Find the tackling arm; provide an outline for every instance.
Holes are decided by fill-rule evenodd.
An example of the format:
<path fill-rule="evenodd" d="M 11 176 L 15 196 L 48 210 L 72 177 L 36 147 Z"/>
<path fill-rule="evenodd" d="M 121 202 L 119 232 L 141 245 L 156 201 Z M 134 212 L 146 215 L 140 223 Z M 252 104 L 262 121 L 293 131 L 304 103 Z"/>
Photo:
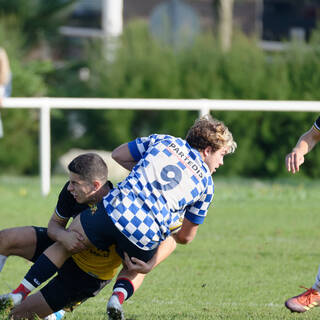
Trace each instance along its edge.
<path fill-rule="evenodd" d="M 124 265 L 127 271 L 132 272 L 136 272 L 141 274 L 145 274 L 149 272 L 153 269 L 163 261 L 175 250 L 176 246 L 176 242 L 173 237 L 170 236 L 162 242 L 161 243 L 156 253 L 151 260 L 150 259 L 147 263 L 134 257 L 129 258 L 129 256 L 125 253 Z M 117 276 L 120 277 L 121 273 Z"/>
<path fill-rule="evenodd" d="M 57 241 L 58 241 L 63 238 L 64 234 L 67 232 L 66 227 L 68 220 L 69 219 L 63 219 L 58 217 L 54 211 L 48 223 L 48 235 L 52 240 Z"/>
<path fill-rule="evenodd" d="M 48 235 L 52 240 L 61 242 L 66 249 L 71 252 L 82 250 L 86 248 L 83 242 L 83 238 L 80 234 L 75 231 L 67 230 L 66 226 L 69 219 L 62 219 L 54 212 L 49 221 L 48 226 Z"/>

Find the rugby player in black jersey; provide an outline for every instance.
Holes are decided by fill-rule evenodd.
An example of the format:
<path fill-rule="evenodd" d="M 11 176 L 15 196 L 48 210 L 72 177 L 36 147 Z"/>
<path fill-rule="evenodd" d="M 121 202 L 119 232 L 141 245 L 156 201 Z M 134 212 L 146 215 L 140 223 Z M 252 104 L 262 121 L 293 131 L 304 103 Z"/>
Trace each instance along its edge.
<path fill-rule="evenodd" d="M 287 170 L 294 174 L 299 171 L 300 167 L 304 162 L 304 156 L 308 153 L 317 145 L 320 140 L 320 117 L 318 117 L 311 128 L 300 137 L 296 145 L 293 149 L 286 157 L 285 161 Z M 311 288 L 306 288 L 307 290 L 298 295 L 291 298 L 285 301 L 285 305 L 291 312 L 295 312 L 302 313 L 310 310 L 314 308 L 320 306 L 320 266 L 315 282 Z"/>
<path fill-rule="evenodd" d="M 63 308 L 72 308 L 80 302 L 96 295 L 114 277 L 122 261 L 116 253 L 114 244 L 105 251 L 94 248 L 83 250 L 84 246 L 80 234 L 66 229 L 69 219 L 76 216 L 85 209 L 90 209 L 93 215 L 95 211 L 95 204 L 101 200 L 109 191 L 112 187 L 111 182 L 107 180 L 108 172 L 107 166 L 101 157 L 93 153 L 88 153 L 76 157 L 68 166 L 70 179 L 65 185 L 60 193 L 55 211 L 49 221 L 47 228 L 29 226 L 7 229 L 0 231 L 0 272 L 8 256 L 20 256 L 30 261 L 35 262 L 41 254 L 46 249 L 55 241 L 60 241 L 73 252 L 82 251 L 78 254 L 74 254 L 62 267 L 54 278 L 38 292 L 26 298 L 12 295 L 13 299 L 8 300 L 16 306 L 13 311 L 13 315 L 18 319 L 22 313 L 24 317 L 33 317 L 33 314 L 44 317 L 58 311 Z M 170 239 L 162 248 L 157 256 L 150 265 L 142 264 L 141 267 L 150 268 L 167 257 L 175 249 L 175 242 Z M 140 274 L 132 283 L 136 290 L 142 283 L 144 275 Z M 14 301 L 16 297 L 23 299 Z"/>

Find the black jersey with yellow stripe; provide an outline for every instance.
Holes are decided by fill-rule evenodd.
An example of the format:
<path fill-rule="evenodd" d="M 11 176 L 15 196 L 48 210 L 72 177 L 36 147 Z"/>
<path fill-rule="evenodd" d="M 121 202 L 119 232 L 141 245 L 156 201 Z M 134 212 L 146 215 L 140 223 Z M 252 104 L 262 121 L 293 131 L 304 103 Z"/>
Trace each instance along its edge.
<path fill-rule="evenodd" d="M 114 244 L 106 250 L 100 250 L 96 248 L 90 248 L 72 256 L 73 260 L 79 267 L 81 269 L 87 273 L 101 280 L 108 280 L 114 277 L 121 263 L 121 259 L 116 252 Z M 59 196 L 55 211 L 58 217 L 64 219 L 74 218 L 76 216 L 81 212 L 89 208 L 94 212 L 96 206 L 90 206 L 87 204 L 79 204 L 68 190 L 69 181 L 64 186 L 59 195 Z M 107 181 L 111 190 L 113 187 L 112 183 Z"/>
<path fill-rule="evenodd" d="M 316 130 L 320 131 L 320 116 L 319 116 L 316 121 L 315 121 L 313 126 Z"/>
<path fill-rule="evenodd" d="M 81 212 L 89 208 L 88 204 L 79 204 L 68 190 L 69 180 L 64 186 L 59 195 L 58 200 L 55 211 L 58 216 L 63 219 L 67 219 L 72 218 L 76 216 Z M 109 188 L 113 190 L 113 184 L 109 181 L 108 182 Z"/>

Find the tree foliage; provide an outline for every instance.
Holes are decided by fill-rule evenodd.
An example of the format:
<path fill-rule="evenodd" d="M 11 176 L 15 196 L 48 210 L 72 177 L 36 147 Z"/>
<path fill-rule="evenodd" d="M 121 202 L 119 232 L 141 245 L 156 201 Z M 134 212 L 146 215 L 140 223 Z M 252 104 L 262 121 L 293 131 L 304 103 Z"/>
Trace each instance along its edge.
<path fill-rule="evenodd" d="M 58 27 L 65 21 L 72 8 L 72 4 L 78 0 L 56 0 L 52 1 L 42 0 L 9 0 L 11 1 L 4 0 L 0 0 L 0 16 L 6 17 L 7 16 L 11 16 L 15 17 L 20 26 L 23 33 L 25 35 L 24 40 L 24 45 L 30 48 L 38 42 L 38 41 L 56 36 Z"/>
<path fill-rule="evenodd" d="M 0 174 L 13 172 L 19 174 L 28 173 L 33 173 L 38 171 L 38 121 L 38 111 L 25 109 L 5 109 L 1 111 L 4 128 L 4 138 L 0 139 Z M 16 20 L 14 17 L 1 19 L 0 24 L 0 43 L 5 48 L 8 53 L 12 75 L 12 96 L 21 97 L 44 96 L 47 92 L 47 86 L 45 82 L 45 74 L 52 69 L 52 64 L 49 62 L 24 61 L 24 57 L 25 51 L 23 45 L 23 39 Z"/>
<path fill-rule="evenodd" d="M 320 72 L 320 54 L 317 47 L 319 32 L 313 35 L 313 42 L 308 46 L 293 46 L 285 52 L 271 54 L 263 52 L 257 45 L 255 39 L 250 39 L 240 34 L 235 34 L 232 48 L 227 52 L 222 52 L 216 38 L 210 34 L 202 34 L 190 47 L 179 49 L 160 44 L 151 37 L 145 22 L 137 21 L 126 26 L 112 61 L 105 59 L 106 47 L 103 43 L 88 41 L 82 61 L 67 61 L 62 68 L 54 69 L 48 64 L 27 64 L 28 68 L 16 57 L 16 65 L 15 86 L 19 84 L 19 91 L 13 90 L 15 95 L 41 95 L 77 97 L 136 98 L 210 99 L 311 100 L 319 100 Z M 52 110 L 52 141 L 53 161 L 73 147 L 110 150 L 120 144 L 135 138 L 153 133 L 167 133 L 183 137 L 198 115 L 195 111 L 176 111 L 82 110 Z M 284 161 L 285 156 L 294 146 L 300 135 L 312 126 L 318 114 L 307 112 L 225 112 L 212 110 L 212 115 L 222 120 L 230 127 L 238 146 L 235 154 L 226 158 L 227 165 L 218 171 L 224 174 L 267 177 L 281 176 L 285 174 Z M 32 125 L 32 129 L 26 125 L 32 132 L 24 132 L 24 139 L 30 139 L 32 143 L 24 145 L 32 151 L 24 153 L 23 159 L 11 158 L 0 155 L 1 168 L 8 166 L 18 168 L 19 172 L 36 172 L 37 125 L 36 112 L 28 114 L 34 117 L 28 124 Z M 316 163 L 320 150 L 316 148 L 307 158 L 303 172 L 310 176 L 316 176 L 320 173 Z M 91 71 L 89 81 L 80 81 L 79 74 L 80 68 L 87 68 Z M 8 135 L 8 143 L 15 147 L 18 142 Z M 18 70 L 25 70 L 29 70 L 28 77 Z M 22 127 L 18 120 L 16 126 Z M 23 160 L 25 165 L 19 163 Z M 14 113 L 18 110 L 10 110 Z"/>
<path fill-rule="evenodd" d="M 259 49 L 254 39 L 250 39 L 240 34 L 236 35 L 231 50 L 226 53 L 221 51 L 216 39 L 210 34 L 203 35 L 190 48 L 179 50 L 158 43 L 152 39 L 144 22 L 137 22 L 128 26 L 124 34 L 115 59 L 112 63 L 104 58 L 104 46 L 96 43 L 92 45 L 89 53 L 88 66 L 91 72 L 91 77 L 83 91 L 87 96 L 140 98 L 225 99 L 311 100 L 319 100 L 320 68 L 319 52 L 313 44 L 309 47 L 294 47 L 283 53 L 267 54 Z M 239 146 L 236 153 L 232 157 L 232 164 L 224 167 L 220 171 L 225 174 L 272 177 L 285 174 L 284 157 L 293 147 L 300 135 L 312 125 L 317 116 L 313 113 L 281 112 L 213 112 L 213 116 L 224 120 L 231 129 Z M 141 135 L 147 135 L 153 132 L 168 133 L 183 137 L 197 116 L 197 112 L 177 111 L 155 111 L 146 112 L 138 111 L 81 111 L 80 121 L 88 129 L 86 134 L 72 142 L 83 147 L 87 145 L 108 149 Z M 311 166 L 317 156 L 317 151 L 307 156 L 310 160 L 303 171 L 309 175 L 317 175 L 317 169 Z"/>

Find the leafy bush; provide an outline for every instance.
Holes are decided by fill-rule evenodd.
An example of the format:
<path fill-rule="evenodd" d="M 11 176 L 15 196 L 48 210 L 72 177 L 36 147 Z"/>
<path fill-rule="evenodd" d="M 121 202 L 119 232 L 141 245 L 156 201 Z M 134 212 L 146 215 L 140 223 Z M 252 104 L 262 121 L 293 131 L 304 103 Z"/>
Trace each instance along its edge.
<path fill-rule="evenodd" d="M 103 58 L 103 47 L 96 46 L 90 57 L 89 64 L 92 74 L 88 87 L 90 94 L 103 97 L 186 98 L 294 100 L 318 100 L 320 66 L 317 52 L 313 46 L 309 49 L 294 47 L 283 53 L 267 54 L 259 49 L 254 39 L 249 39 L 240 34 L 234 39 L 232 50 L 227 53 L 222 53 L 216 40 L 211 34 L 205 34 L 186 50 L 177 50 L 156 42 L 150 35 L 143 21 L 128 26 L 124 35 L 115 60 L 111 63 Z M 295 144 L 299 136 L 312 125 L 317 116 L 313 113 L 265 112 L 213 112 L 213 116 L 224 120 L 231 129 L 239 146 L 236 153 L 232 158 L 232 163 L 221 170 L 222 173 L 252 176 L 276 176 L 285 174 L 284 161 L 285 156 Z M 179 111 L 150 111 L 130 113 L 129 129 L 125 128 L 120 140 L 112 140 L 121 143 L 140 135 L 145 135 L 155 131 L 183 136 L 196 117 L 195 112 Z M 317 169 L 307 164 L 304 171 L 309 175 L 316 175 Z M 114 123 L 104 127 L 104 134 L 107 138 L 111 127 L 119 125 L 116 118 Z M 308 155 L 311 165 L 318 152 Z M 104 118 L 97 118 L 94 123 L 105 122 Z M 118 119 L 120 119 L 128 114 L 123 112 Z M 107 115 L 111 111 L 105 111 Z"/>
<path fill-rule="evenodd" d="M 27 109 L 5 109 L 1 111 L 4 128 L 4 138 L 0 139 L 0 173 L 14 173 L 21 174 L 38 172 L 39 163 L 38 132 L 38 111 Z M 25 53 L 22 43 L 23 43 L 18 23 L 14 17 L 3 18 L 3 16 L 0 20 L 0 43 L 7 51 L 9 57 L 13 80 L 12 96 L 16 97 L 41 96 L 46 94 L 47 90 L 44 74 L 53 68 L 50 62 L 26 62 L 23 58 Z"/>
<path fill-rule="evenodd" d="M 178 49 L 159 42 L 152 38 L 144 21 L 136 21 L 127 25 L 124 34 L 116 45 L 111 48 L 98 41 L 87 41 L 82 61 L 67 62 L 60 69 L 53 69 L 51 65 L 46 63 L 27 63 L 28 68 L 14 52 L 12 57 L 15 76 L 14 95 L 43 95 L 46 91 L 50 96 L 123 98 L 224 99 L 301 100 L 319 100 L 320 74 L 320 52 L 317 46 L 319 35 L 316 31 L 309 46 L 293 45 L 288 51 L 277 53 L 264 53 L 258 46 L 255 40 L 239 34 L 235 36 L 231 50 L 226 53 L 222 52 L 215 37 L 209 33 L 201 35 L 191 46 Z M 52 140 L 54 161 L 71 147 L 91 148 L 110 150 L 120 144 L 142 135 L 147 135 L 154 132 L 184 136 L 198 114 L 193 111 L 183 111 L 81 110 L 52 110 Z M 227 165 L 218 171 L 223 174 L 275 177 L 285 175 L 284 160 L 285 156 L 294 146 L 300 135 L 310 128 L 318 114 L 306 112 L 264 112 L 258 110 L 254 112 L 212 111 L 212 115 L 224 121 L 230 128 L 238 144 L 238 149 L 233 156 L 226 159 Z M 12 158 L 4 163 L 10 157 L 0 155 L 0 163 L 5 167 L 10 163 L 20 172 L 35 172 L 37 146 L 35 112 L 24 111 L 33 119 L 26 117 L 27 123 L 22 139 L 31 139 L 28 148 L 31 152 L 23 165 L 19 161 Z M 303 172 L 310 176 L 318 176 L 320 169 L 315 165 L 320 151 L 316 149 L 308 157 Z M 90 77 L 88 81 L 80 81 L 79 72 L 82 67 L 90 68 Z"/>

